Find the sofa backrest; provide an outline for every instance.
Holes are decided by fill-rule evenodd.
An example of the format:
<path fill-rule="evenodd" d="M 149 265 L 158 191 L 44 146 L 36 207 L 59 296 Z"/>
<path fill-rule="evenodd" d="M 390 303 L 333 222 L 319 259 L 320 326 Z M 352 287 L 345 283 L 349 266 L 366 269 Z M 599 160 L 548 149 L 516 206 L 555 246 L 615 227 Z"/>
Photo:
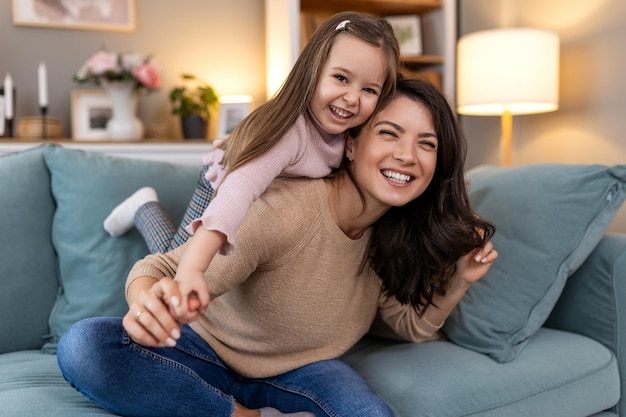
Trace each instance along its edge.
<path fill-rule="evenodd" d="M 3 289 L 0 294 L 0 353 L 41 347 L 52 354 L 60 337 L 75 321 L 94 316 L 121 316 L 128 310 L 123 293 L 126 275 L 134 263 L 149 253 L 140 233 L 134 230 L 119 238 L 112 237 L 103 229 L 102 222 L 114 207 L 142 186 L 153 186 L 157 191 L 160 199 L 175 224 L 179 222 L 189 201 L 200 172 L 202 155 L 198 155 L 198 166 L 186 166 L 163 162 L 115 158 L 98 153 L 75 150 L 52 144 L 47 144 L 30 150 L 0 157 L 0 247 L 3 251 L 0 266 L 0 279 Z"/>
<path fill-rule="evenodd" d="M 0 353 L 41 347 L 45 341 L 44 337 L 49 334 L 48 325 L 49 314 L 57 296 L 58 284 L 56 256 L 51 240 L 51 233 L 55 206 L 50 187 L 50 177 L 45 161 L 44 149 L 40 147 L 22 152 L 0 156 L 0 287 Z"/>

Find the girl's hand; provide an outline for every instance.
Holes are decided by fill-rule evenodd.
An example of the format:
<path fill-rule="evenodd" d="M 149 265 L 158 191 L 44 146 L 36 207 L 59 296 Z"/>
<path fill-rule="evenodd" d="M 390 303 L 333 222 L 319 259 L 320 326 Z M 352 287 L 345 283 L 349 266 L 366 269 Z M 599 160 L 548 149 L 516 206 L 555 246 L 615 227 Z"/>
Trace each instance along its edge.
<path fill-rule="evenodd" d="M 170 299 L 170 305 L 172 313 L 179 323 L 189 323 L 194 321 L 198 318 L 199 314 L 204 313 L 208 307 L 210 297 L 208 287 L 203 273 L 199 271 L 187 271 L 183 272 L 179 271 L 176 276 L 175 281 L 178 285 L 178 289 L 180 293 L 180 297 Z"/>
<path fill-rule="evenodd" d="M 148 289 L 141 291 L 131 304 L 128 312 L 123 319 L 123 326 L 131 338 L 140 345 L 155 347 L 173 347 L 180 336 L 180 324 L 172 313 L 168 301 L 176 297 L 181 298 L 177 283 L 170 278 L 163 278 Z"/>

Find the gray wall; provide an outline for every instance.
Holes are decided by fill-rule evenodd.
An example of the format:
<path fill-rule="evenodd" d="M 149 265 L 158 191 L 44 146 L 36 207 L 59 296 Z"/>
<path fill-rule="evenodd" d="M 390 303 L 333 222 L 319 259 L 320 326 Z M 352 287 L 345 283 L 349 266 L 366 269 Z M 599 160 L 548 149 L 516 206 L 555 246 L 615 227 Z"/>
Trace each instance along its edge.
<path fill-rule="evenodd" d="M 70 135 L 70 97 L 72 88 L 83 88 L 72 81 L 72 76 L 90 55 L 102 47 L 112 51 L 132 51 L 147 55 L 153 53 L 153 62 L 162 69 L 163 86 L 160 91 L 141 97 L 138 114 L 145 124 L 168 123 L 172 137 L 177 138 L 181 135 L 178 120 L 169 114 L 170 107 L 167 97 L 169 90 L 177 83 L 181 72 L 193 72 L 209 81 L 219 94 L 252 94 L 254 107 L 265 100 L 265 64 L 264 13 L 263 0 L 136 0 L 136 31 L 128 33 L 44 28 L 16 26 L 12 24 L 12 0 L 2 0 L 0 6 L 0 83 L 6 72 L 11 72 L 17 90 L 16 117 L 38 115 L 37 80 L 37 68 L 40 61 L 45 61 L 48 69 L 49 85 L 50 116 L 59 118 L 63 121 L 65 137 Z M 214 117 L 212 128 L 217 124 Z"/>
<path fill-rule="evenodd" d="M 549 29 L 558 33 L 561 41 L 560 96 L 560 108 L 556 112 L 536 115 L 513 116 L 513 166 L 544 162 L 617 164 L 626 163 L 626 52 L 626 1 L 619 0 L 460 0 L 460 35 L 479 30 L 508 26 L 525 26 Z M 500 133 L 499 117 L 462 116 L 462 121 L 469 143 L 468 167 L 484 164 L 498 164 L 498 144 Z M 611 227 L 612 231 L 626 232 L 626 207 L 623 207 Z"/>

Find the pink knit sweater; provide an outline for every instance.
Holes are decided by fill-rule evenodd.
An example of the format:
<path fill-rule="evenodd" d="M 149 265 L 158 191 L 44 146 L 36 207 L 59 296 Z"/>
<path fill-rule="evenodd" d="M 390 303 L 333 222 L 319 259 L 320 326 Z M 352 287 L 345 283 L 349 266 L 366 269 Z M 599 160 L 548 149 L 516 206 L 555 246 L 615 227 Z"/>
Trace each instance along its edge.
<path fill-rule="evenodd" d="M 227 239 L 219 253 L 226 255 L 230 254 L 234 248 L 234 235 L 244 219 L 251 205 L 266 189 L 272 180 L 279 176 L 319 178 L 326 176 L 341 163 L 345 144 L 345 134 L 330 134 L 324 131 L 320 124 L 308 113 L 299 117 L 294 125 L 273 148 L 260 157 L 230 173 L 222 183 L 212 183 L 214 188 L 220 187 L 219 191 L 200 218 L 193 221 L 187 228 L 191 234 L 201 225 L 208 230 L 215 230 L 224 234 Z M 221 179 L 226 168 L 220 165 L 221 173 L 216 176 Z M 214 157 L 205 157 L 205 161 L 212 161 L 219 159 Z M 211 152 L 224 152 L 219 149 Z"/>

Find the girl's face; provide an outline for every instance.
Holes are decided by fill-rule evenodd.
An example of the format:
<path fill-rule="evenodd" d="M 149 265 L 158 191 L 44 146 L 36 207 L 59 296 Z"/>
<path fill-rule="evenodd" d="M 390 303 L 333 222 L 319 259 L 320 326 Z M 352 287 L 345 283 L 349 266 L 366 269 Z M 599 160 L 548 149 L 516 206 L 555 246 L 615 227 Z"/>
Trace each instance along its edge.
<path fill-rule="evenodd" d="M 434 175 L 437 160 L 438 142 L 429 109 L 424 104 L 402 96 L 394 99 L 365 126 L 357 139 L 349 138 L 346 145 L 346 155 L 353 161 L 350 168 L 359 187 L 365 196 L 368 207 L 400 206 L 406 204 L 421 195 L 429 185 Z"/>
<path fill-rule="evenodd" d="M 351 35 L 341 35 L 336 37 L 320 75 L 311 100 L 310 107 L 313 114 L 327 132 L 334 134 L 342 133 L 350 128 L 363 124 L 374 111 L 382 88 L 384 84 L 387 69 L 385 56 L 382 49 L 371 45 Z"/>

